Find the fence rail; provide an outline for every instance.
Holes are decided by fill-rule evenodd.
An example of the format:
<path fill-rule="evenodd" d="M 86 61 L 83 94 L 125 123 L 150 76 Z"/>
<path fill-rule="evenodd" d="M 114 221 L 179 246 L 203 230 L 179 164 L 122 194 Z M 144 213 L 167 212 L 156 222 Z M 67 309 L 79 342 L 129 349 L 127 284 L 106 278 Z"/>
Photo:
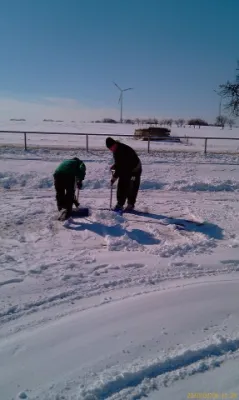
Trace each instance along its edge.
<path fill-rule="evenodd" d="M 39 135 L 37 134 L 46 135 L 56 135 L 79 136 L 85 136 L 86 142 L 86 151 L 89 152 L 89 136 L 105 137 L 110 135 L 112 137 L 130 137 L 138 140 L 135 135 L 131 134 L 119 134 L 113 133 L 115 134 L 103 133 L 89 133 L 67 132 L 57 132 L 35 131 L 16 131 L 0 130 L 0 134 L 3 133 L 20 134 L 24 135 L 24 148 L 27 152 L 27 134 L 34 135 L 34 134 Z M 204 154 L 207 154 L 207 146 L 209 140 L 233 140 L 238 141 L 239 137 L 235 138 L 229 137 L 214 137 L 208 136 L 204 137 L 200 136 L 176 136 L 177 139 L 183 139 L 204 140 Z M 147 150 L 150 154 L 150 144 L 152 140 L 149 135 L 147 138 Z M 167 141 L 170 142 L 170 141 L 174 142 L 175 137 L 166 137 Z M 165 138 L 159 139 L 158 137 L 158 141 L 165 140 Z"/>

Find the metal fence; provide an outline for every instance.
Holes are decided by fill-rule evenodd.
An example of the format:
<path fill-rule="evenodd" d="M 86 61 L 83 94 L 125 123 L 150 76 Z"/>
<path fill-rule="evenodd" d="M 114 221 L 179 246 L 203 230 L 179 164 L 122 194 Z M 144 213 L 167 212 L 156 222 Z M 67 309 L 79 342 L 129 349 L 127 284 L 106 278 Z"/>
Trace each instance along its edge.
<path fill-rule="evenodd" d="M 109 133 L 88 133 L 66 132 L 52 132 L 30 131 L 10 131 L 0 130 L 0 134 L 3 133 L 20 134 L 24 135 L 24 148 L 26 152 L 28 148 L 27 145 L 27 135 L 39 135 L 37 134 L 46 135 L 58 135 L 79 136 L 85 136 L 85 148 L 88 153 L 89 151 L 89 136 L 105 137 L 109 136 Z M 214 137 L 206 136 L 208 137 L 196 136 L 177 136 L 173 138 L 167 137 L 167 142 L 175 142 L 175 138 L 180 139 L 189 140 L 187 139 L 200 140 L 204 140 L 204 154 L 207 154 L 207 149 L 208 141 L 210 140 L 214 141 L 215 140 L 234 140 L 238 142 L 239 138 L 223 137 Z M 111 137 L 124 137 L 124 138 L 128 137 L 136 139 L 135 135 L 131 134 L 118 134 L 110 134 Z M 148 135 L 146 142 L 147 152 L 150 153 L 150 143 L 154 140 Z M 159 139 L 158 137 L 157 141 L 164 140 L 166 138 Z"/>

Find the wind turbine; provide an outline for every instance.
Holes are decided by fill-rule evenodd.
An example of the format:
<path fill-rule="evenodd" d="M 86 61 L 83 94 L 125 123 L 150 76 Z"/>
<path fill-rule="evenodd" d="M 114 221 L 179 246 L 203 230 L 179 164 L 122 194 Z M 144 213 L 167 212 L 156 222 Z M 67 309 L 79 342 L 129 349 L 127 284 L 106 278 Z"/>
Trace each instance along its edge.
<path fill-rule="evenodd" d="M 120 117 L 120 122 L 122 123 L 123 106 L 123 93 L 126 91 L 134 89 L 132 88 L 122 89 L 114 82 L 113 82 L 116 87 L 120 90 L 120 94 L 119 101 L 117 101 L 121 104 Z"/>

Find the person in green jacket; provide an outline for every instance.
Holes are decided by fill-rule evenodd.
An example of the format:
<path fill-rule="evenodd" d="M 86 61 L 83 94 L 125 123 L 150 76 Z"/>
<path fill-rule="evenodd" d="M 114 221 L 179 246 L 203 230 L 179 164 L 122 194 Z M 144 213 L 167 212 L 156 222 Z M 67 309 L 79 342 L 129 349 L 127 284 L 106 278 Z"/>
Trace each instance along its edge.
<path fill-rule="evenodd" d="M 62 219 L 66 219 L 70 217 L 72 210 L 73 204 L 80 205 L 75 198 L 75 184 L 79 190 L 82 188 L 82 183 L 85 178 L 86 172 L 86 167 L 83 161 L 76 157 L 73 158 L 63 161 L 56 169 L 53 175 L 54 179 L 54 183 L 56 194 L 56 199 L 58 211 L 63 213 Z"/>

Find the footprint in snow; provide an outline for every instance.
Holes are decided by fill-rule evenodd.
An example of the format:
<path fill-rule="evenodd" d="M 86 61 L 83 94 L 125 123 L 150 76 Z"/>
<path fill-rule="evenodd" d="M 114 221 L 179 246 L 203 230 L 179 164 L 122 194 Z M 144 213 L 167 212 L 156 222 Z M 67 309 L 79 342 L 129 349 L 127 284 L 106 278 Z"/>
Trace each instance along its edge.
<path fill-rule="evenodd" d="M 26 393 L 24 392 L 20 392 L 17 397 L 17 399 L 28 399 L 28 397 Z"/>
<path fill-rule="evenodd" d="M 127 268 L 131 269 L 131 268 L 135 269 L 142 268 L 146 265 L 139 263 L 132 263 L 130 264 L 131 263 L 123 265 L 122 266 L 123 268 Z"/>

